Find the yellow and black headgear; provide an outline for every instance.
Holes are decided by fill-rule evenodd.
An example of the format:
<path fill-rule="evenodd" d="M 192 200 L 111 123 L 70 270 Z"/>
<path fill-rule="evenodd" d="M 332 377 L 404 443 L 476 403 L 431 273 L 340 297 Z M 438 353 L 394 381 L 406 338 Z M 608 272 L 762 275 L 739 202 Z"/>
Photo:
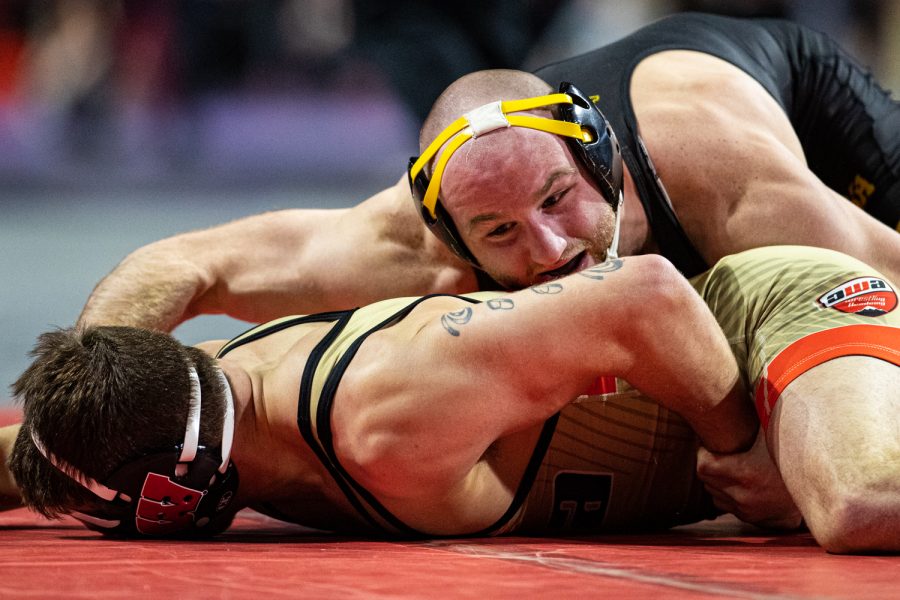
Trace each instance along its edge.
<path fill-rule="evenodd" d="M 409 185 L 419 213 L 430 230 L 462 259 L 477 267 L 479 263 L 463 241 L 452 219 L 438 200 L 442 175 L 449 160 L 456 150 L 469 140 L 494 130 L 509 127 L 522 127 L 544 131 L 565 137 L 574 154 L 594 180 L 604 198 L 614 209 L 618 210 L 623 178 L 621 151 L 617 139 L 608 122 L 594 103 L 571 83 L 562 82 L 558 93 L 517 100 L 494 102 L 477 108 L 450 124 L 429 146 L 421 155 L 410 159 L 408 169 Z M 516 113 L 550 106 L 554 119 Z M 446 148 L 434 168 L 430 179 L 424 168 L 446 144 Z"/>

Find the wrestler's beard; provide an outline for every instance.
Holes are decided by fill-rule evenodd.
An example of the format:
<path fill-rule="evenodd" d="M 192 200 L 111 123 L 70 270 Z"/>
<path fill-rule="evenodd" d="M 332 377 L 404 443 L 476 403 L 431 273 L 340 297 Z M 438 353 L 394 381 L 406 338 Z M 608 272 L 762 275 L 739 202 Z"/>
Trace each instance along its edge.
<path fill-rule="evenodd" d="M 607 254 L 615 232 L 615 213 L 611 210 L 604 213 L 595 226 L 590 238 L 573 240 L 569 242 L 563 256 L 572 259 L 584 252 L 590 256 L 592 265 L 604 262 L 607 258 Z M 523 289 L 539 282 L 538 276 L 547 269 L 544 267 L 534 266 L 525 280 L 504 273 L 485 270 L 490 277 L 504 288 L 510 290 Z"/>

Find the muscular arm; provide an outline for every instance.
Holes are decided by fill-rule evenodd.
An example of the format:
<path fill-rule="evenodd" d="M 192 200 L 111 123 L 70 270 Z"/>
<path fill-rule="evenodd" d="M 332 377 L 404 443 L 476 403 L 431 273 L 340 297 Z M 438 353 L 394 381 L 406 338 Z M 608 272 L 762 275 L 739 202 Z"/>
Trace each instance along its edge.
<path fill-rule="evenodd" d="M 711 450 L 728 452 L 751 446 L 758 424 L 740 384 L 737 367 L 727 342 L 703 301 L 668 262 L 657 256 L 642 256 L 608 263 L 555 282 L 530 288 L 477 306 L 439 298 L 424 303 L 399 324 L 371 337 L 361 348 L 342 383 L 334 414 L 335 443 L 372 488 L 398 490 L 409 484 L 412 493 L 462 479 L 495 440 L 541 423 L 581 393 L 600 374 L 617 375 L 685 418 Z"/>
<path fill-rule="evenodd" d="M 694 59 L 706 61 L 703 73 L 693 73 L 691 83 L 653 96 L 636 90 L 642 102 L 638 115 L 644 138 L 686 233 L 710 265 L 727 255 L 760 246 L 789 244 L 822 247 L 840 251 L 866 262 L 896 282 L 900 279 L 900 236 L 827 187 L 807 166 L 800 143 L 786 115 L 761 86 L 736 70 L 708 56 Z M 646 73 L 659 75 L 650 64 Z"/>
<path fill-rule="evenodd" d="M 280 316 L 351 307 L 388 297 L 443 292 L 472 291 L 475 287 L 474 272 L 447 252 L 424 228 L 413 211 L 404 179 L 394 186 L 351 209 L 331 210 L 290 210 L 261 214 L 209 229 L 178 235 L 140 248 L 123 260 L 93 291 L 78 321 L 84 324 L 130 325 L 169 331 L 187 319 L 200 314 L 224 314 L 250 321 L 262 321 Z"/>

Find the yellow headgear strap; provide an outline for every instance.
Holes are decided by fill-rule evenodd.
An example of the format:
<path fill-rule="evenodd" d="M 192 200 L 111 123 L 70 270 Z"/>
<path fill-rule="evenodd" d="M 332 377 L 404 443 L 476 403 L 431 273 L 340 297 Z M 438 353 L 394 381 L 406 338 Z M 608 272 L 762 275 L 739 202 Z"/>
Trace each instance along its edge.
<path fill-rule="evenodd" d="M 415 162 L 410 169 L 410 178 L 413 182 L 425 166 L 449 140 L 449 144 L 437 163 L 433 172 L 422 203 L 428 210 L 432 218 L 436 218 L 435 208 L 443 172 L 449 160 L 456 150 L 471 138 L 476 137 L 479 129 L 484 133 L 500 128 L 513 126 L 539 130 L 562 136 L 574 138 L 587 143 L 593 141 L 593 134 L 576 123 L 526 115 L 507 115 L 514 113 L 557 104 L 573 104 L 572 98 L 568 94 L 557 93 L 548 95 L 489 104 L 470 112 L 456 120 L 443 130 Z M 494 110 L 487 128 L 475 121 L 478 113 L 491 108 L 499 103 L 499 111 Z"/>

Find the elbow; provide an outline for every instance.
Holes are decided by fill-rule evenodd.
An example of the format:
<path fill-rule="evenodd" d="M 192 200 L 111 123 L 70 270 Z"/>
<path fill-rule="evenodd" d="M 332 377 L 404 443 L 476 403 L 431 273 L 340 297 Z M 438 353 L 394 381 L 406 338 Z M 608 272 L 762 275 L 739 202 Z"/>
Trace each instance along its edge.
<path fill-rule="evenodd" d="M 631 357 L 630 364 L 660 345 L 660 332 L 670 330 L 675 334 L 690 320 L 698 302 L 703 304 L 689 283 L 669 261 L 660 255 L 642 255 L 628 258 L 632 265 L 627 295 L 617 299 L 616 316 L 608 325 L 607 343 L 620 342 L 623 355 Z"/>
<path fill-rule="evenodd" d="M 683 322 L 702 301 L 685 277 L 664 257 L 656 255 L 642 256 L 640 271 L 640 298 L 628 304 L 634 312 L 627 321 L 646 330 L 649 335 L 658 336 L 661 323 L 674 322 Z M 636 332 L 628 331 L 630 336 Z M 652 311 L 652 319 L 648 316 Z"/>

